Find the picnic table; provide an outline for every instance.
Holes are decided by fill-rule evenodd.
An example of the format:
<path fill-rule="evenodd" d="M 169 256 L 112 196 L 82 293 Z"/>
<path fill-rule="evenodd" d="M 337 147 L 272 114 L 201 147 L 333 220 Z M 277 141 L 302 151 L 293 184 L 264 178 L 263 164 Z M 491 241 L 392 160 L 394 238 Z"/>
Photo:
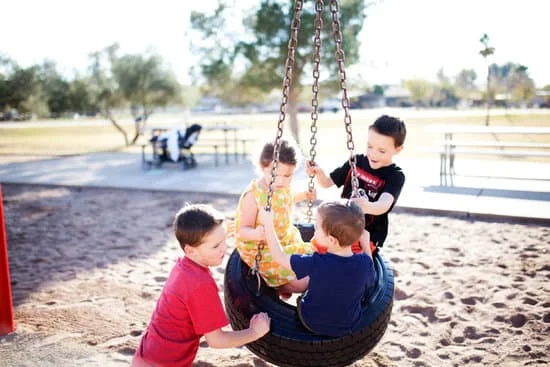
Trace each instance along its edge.
<path fill-rule="evenodd" d="M 443 140 L 438 142 L 436 150 L 440 155 L 440 185 L 447 185 L 449 177 L 452 186 L 455 173 L 455 160 L 457 155 L 470 155 L 502 157 L 537 157 L 550 158 L 550 138 L 542 141 L 534 141 L 525 137 L 546 135 L 550 136 L 550 127 L 542 126 L 490 126 L 468 125 L 435 125 L 427 128 L 428 133 L 443 134 Z M 457 135 L 463 135 L 474 136 L 474 139 L 462 140 L 455 139 Z M 508 138 L 514 136 L 521 136 L 523 139 L 507 140 L 501 140 L 498 136 L 504 136 Z"/>

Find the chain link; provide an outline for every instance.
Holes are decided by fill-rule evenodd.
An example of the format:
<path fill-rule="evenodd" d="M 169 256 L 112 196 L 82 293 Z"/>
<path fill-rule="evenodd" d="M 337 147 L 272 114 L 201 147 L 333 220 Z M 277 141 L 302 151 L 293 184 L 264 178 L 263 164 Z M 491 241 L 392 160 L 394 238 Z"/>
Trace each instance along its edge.
<path fill-rule="evenodd" d="M 321 35 L 323 24 L 323 17 L 322 13 L 324 9 L 324 0 L 316 0 L 315 6 L 316 14 L 314 22 L 315 28 L 313 63 L 312 104 L 311 122 L 310 133 L 311 131 L 310 144 L 310 161 L 312 165 L 315 165 L 316 152 L 316 146 L 317 140 L 316 135 L 317 131 L 318 111 L 319 101 L 318 103 L 319 85 L 319 80 L 320 74 L 319 69 L 321 61 L 320 53 L 322 44 Z M 308 200 L 306 216 L 307 215 L 308 222 L 312 223 L 312 217 L 313 199 Z M 315 189 L 314 181 L 315 175 L 311 175 L 308 185 L 309 192 L 313 192 Z"/>
<path fill-rule="evenodd" d="M 269 185 L 267 200 L 265 210 L 270 211 L 272 206 L 273 186 L 276 176 L 276 172 L 279 159 L 279 154 L 283 132 L 283 123 L 286 117 L 286 110 L 288 102 L 292 80 L 293 69 L 295 61 L 295 54 L 298 43 L 298 34 L 301 23 L 300 17 L 303 6 L 303 0 L 296 0 L 294 10 L 294 16 L 291 25 L 291 37 L 288 46 L 288 52 L 285 67 L 286 71 L 283 81 L 283 87 L 282 91 L 283 95 L 281 102 L 279 118 L 277 128 L 277 132 L 274 145 L 273 159 L 273 163 L 271 171 L 271 179 Z"/>
<path fill-rule="evenodd" d="M 280 112 L 277 127 L 277 133 L 275 138 L 271 172 L 271 178 L 269 184 L 267 199 L 265 209 L 267 211 L 271 211 L 272 204 L 273 190 L 279 158 L 279 154 L 283 132 L 283 124 L 286 117 L 286 112 L 292 80 L 293 69 L 295 61 L 295 55 L 298 42 L 298 35 L 301 23 L 301 14 L 303 7 L 303 0 L 296 0 L 295 2 L 293 19 L 291 23 L 291 36 L 288 45 L 288 52 L 285 67 L 285 75 L 283 81 L 282 94 L 283 94 L 280 107 Z M 254 266 L 250 271 L 258 277 L 258 292 L 259 294 L 260 282 L 259 269 L 263 251 L 265 247 L 265 243 L 261 240 L 258 244 L 257 253 L 255 256 Z"/>
<path fill-rule="evenodd" d="M 351 116 L 349 110 L 349 101 L 346 84 L 345 59 L 345 54 L 342 45 L 342 36 L 339 15 L 339 5 L 338 0 L 330 0 L 330 9 L 332 21 L 333 37 L 336 47 L 335 58 L 338 65 L 339 75 L 339 83 L 342 94 L 342 105 L 345 114 L 344 118 L 345 128 L 347 135 L 347 146 L 350 155 L 349 160 L 351 171 L 351 180 L 352 190 L 351 197 L 356 197 L 360 196 L 359 189 L 359 183 L 357 175 L 355 149 L 352 132 L 352 125 Z"/>

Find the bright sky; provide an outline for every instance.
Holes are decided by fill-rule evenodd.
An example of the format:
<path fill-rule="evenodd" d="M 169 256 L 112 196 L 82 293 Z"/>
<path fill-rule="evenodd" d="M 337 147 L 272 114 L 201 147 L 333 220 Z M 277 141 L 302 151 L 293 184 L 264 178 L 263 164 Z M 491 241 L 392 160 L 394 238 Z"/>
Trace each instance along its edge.
<path fill-rule="evenodd" d="M 550 9 L 550 0 L 384 0 L 380 4 L 370 7 L 362 34 L 361 65 L 350 69 L 350 76 L 366 78 L 367 83 L 398 83 L 401 79 L 422 78 L 434 80 L 438 69 L 442 68 L 448 76 L 454 76 L 461 68 L 474 68 L 478 74 L 478 82 L 484 79 L 486 69 L 483 58 L 478 53 L 482 46 L 479 41 L 484 32 L 490 36 L 490 43 L 496 50 L 490 61 L 500 64 L 510 61 L 528 66 L 528 72 L 539 87 L 550 84 L 550 51 L 546 23 Z M 86 70 L 89 52 L 100 49 L 116 41 L 120 43 L 122 52 L 138 53 L 151 49 L 161 54 L 183 81 L 187 81 L 187 70 L 194 60 L 189 51 L 189 42 L 186 36 L 190 8 L 205 11 L 214 9 L 217 0 L 188 1 L 158 0 L 154 1 L 100 0 L 89 1 L 59 0 L 20 0 L 3 2 L 0 26 L 0 51 L 24 66 L 42 62 L 46 58 L 56 60 L 61 69 L 68 73 L 73 69 Z M 259 4 L 259 0 L 229 0 L 233 4 L 246 8 Z M 305 0 L 305 6 L 311 6 L 313 0 Z"/>

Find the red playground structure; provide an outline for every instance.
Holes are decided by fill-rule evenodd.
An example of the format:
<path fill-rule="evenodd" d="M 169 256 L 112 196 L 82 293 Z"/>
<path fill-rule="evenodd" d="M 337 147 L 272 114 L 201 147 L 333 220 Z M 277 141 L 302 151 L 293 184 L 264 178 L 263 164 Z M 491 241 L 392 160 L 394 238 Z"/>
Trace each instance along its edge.
<path fill-rule="evenodd" d="M 0 184 L 0 335 L 5 335 L 14 331 L 13 306 L 12 301 L 8 259 L 7 246 L 7 239 L 5 227 L 3 206 L 2 189 Z"/>

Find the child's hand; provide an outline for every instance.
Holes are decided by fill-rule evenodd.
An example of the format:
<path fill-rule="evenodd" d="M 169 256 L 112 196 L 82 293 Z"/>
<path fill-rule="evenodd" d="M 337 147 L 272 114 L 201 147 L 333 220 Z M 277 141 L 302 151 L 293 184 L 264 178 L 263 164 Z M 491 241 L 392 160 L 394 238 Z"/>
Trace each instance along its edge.
<path fill-rule="evenodd" d="M 359 206 L 364 213 L 367 213 L 367 207 L 369 203 L 369 201 L 367 198 L 363 197 L 355 197 L 350 199 L 351 201 Z"/>
<path fill-rule="evenodd" d="M 305 191 L 304 195 L 305 195 L 306 200 L 308 200 L 315 201 L 317 199 L 317 195 L 316 190 L 314 187 L 312 190 Z"/>
<path fill-rule="evenodd" d="M 360 243 L 363 247 L 363 244 L 368 244 L 370 249 L 370 233 L 366 230 L 364 230 L 360 238 Z"/>
<path fill-rule="evenodd" d="M 265 229 L 263 225 L 260 225 L 255 228 L 255 236 L 256 240 L 260 241 L 265 240 Z"/>
<path fill-rule="evenodd" d="M 269 227 L 273 225 L 273 215 L 272 211 L 267 211 L 263 208 L 259 210 L 258 215 L 258 219 L 261 224 L 265 227 Z M 264 235 L 265 237 L 265 232 Z"/>
<path fill-rule="evenodd" d="M 309 160 L 307 160 L 306 163 L 306 172 L 308 176 L 313 176 L 317 175 L 317 174 L 320 169 L 316 164 L 316 163 Z"/>
<path fill-rule="evenodd" d="M 255 333 L 258 337 L 259 338 L 263 336 L 269 332 L 270 326 L 270 319 L 267 313 L 263 312 L 253 315 L 250 321 L 250 327 Z"/>
<path fill-rule="evenodd" d="M 361 248 L 362 248 L 364 252 L 372 256 L 370 244 L 370 234 L 368 231 L 364 230 L 359 240 Z"/>

